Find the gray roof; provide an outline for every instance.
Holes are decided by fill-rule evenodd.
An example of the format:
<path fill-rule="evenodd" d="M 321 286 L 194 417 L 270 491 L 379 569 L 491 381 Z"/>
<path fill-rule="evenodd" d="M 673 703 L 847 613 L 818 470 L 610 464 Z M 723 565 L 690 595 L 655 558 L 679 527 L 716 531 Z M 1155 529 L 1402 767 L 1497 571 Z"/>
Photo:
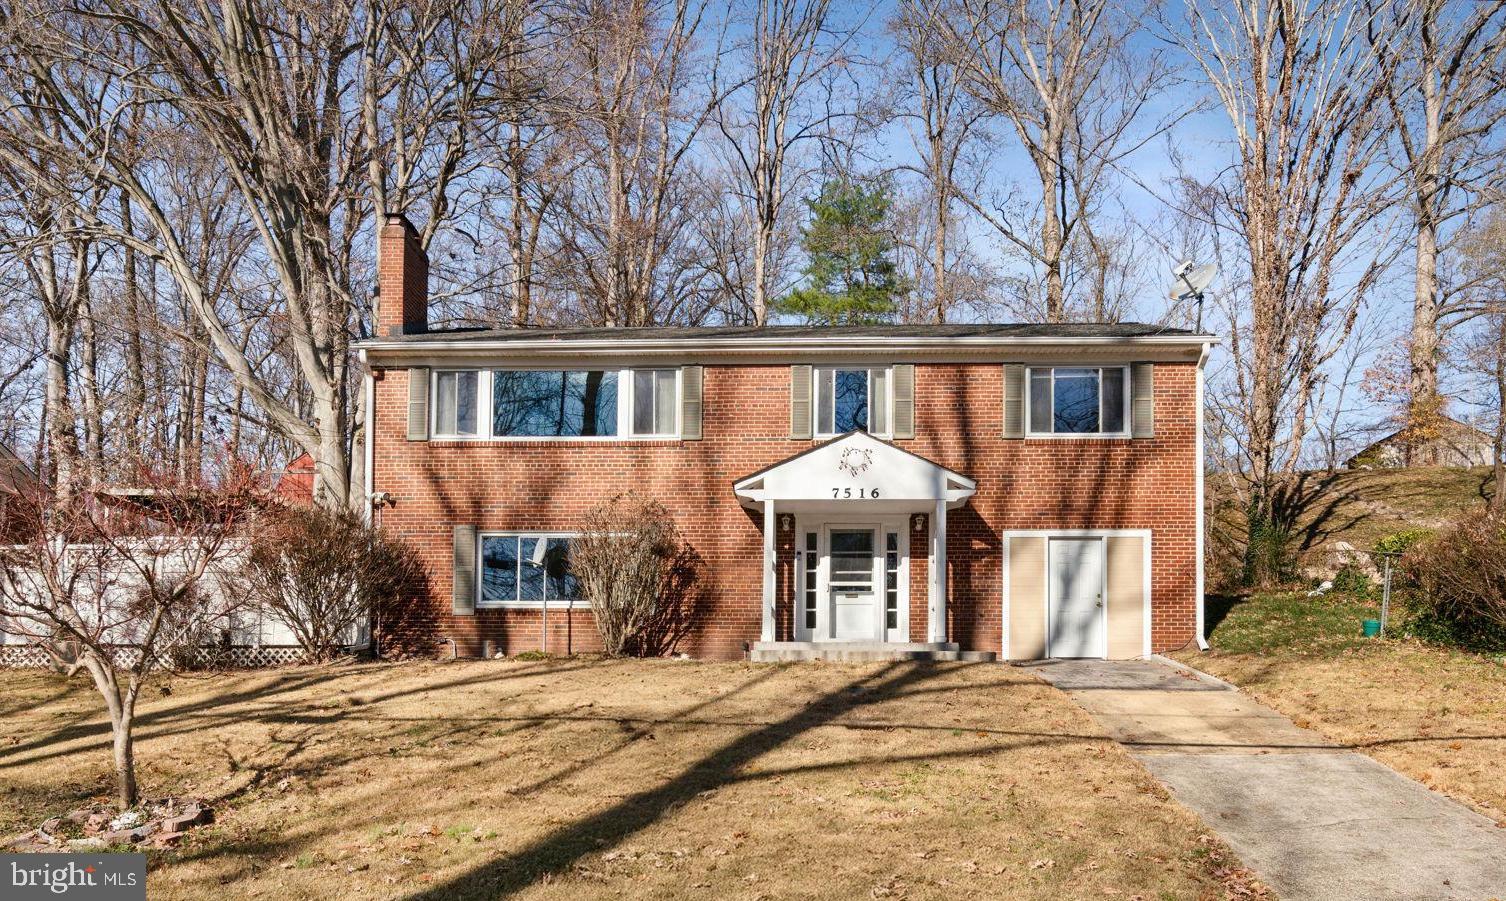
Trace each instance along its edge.
<path fill-rule="evenodd" d="M 1052 324 L 1018 323 L 852 325 L 828 326 L 802 325 L 734 326 L 669 326 L 626 328 L 602 327 L 546 328 L 456 328 L 381 337 L 374 340 L 381 343 L 398 342 L 406 343 L 527 340 L 532 341 L 612 340 L 619 341 L 713 338 L 717 339 L 836 338 L 1043 338 L 1047 339 L 1185 337 L 1195 335 L 1189 330 L 1140 323 L 1122 322 L 1118 323 L 1064 323 Z"/>

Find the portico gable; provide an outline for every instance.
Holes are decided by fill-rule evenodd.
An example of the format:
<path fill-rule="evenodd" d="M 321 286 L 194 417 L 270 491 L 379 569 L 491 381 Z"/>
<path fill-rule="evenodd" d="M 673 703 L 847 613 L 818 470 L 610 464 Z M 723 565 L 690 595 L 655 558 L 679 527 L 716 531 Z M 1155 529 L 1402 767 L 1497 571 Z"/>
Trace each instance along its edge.
<path fill-rule="evenodd" d="M 923 512 L 931 518 L 927 594 L 927 642 L 946 642 L 946 512 L 964 504 L 976 492 L 976 481 L 863 432 L 850 432 L 736 481 L 733 490 L 743 506 L 763 512 L 762 641 L 773 641 L 775 632 L 776 576 L 775 542 L 777 515 L 788 514 L 853 521 Z"/>

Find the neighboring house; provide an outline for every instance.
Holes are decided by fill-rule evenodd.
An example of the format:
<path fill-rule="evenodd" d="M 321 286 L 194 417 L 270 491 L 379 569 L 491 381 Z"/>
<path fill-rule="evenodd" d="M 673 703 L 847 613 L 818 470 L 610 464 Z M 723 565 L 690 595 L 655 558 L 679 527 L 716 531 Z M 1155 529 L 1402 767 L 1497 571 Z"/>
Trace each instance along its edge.
<path fill-rule="evenodd" d="M 508 653 L 538 648 L 545 633 L 552 651 L 589 649 L 595 630 L 568 570 L 568 539 L 586 511 L 621 492 L 636 491 L 664 503 L 702 563 L 699 600 L 678 650 L 700 657 L 772 659 L 795 649 L 963 649 L 1027 660 L 1049 656 L 1127 658 L 1183 646 L 1199 637 L 1202 618 L 1202 365 L 1215 338 L 1141 324 L 428 330 L 426 264 L 407 221 L 395 216 L 383 228 L 376 336 L 359 347 L 368 366 L 368 485 L 383 525 L 417 545 L 432 579 L 409 613 L 464 655 L 490 641 Z"/>
<path fill-rule="evenodd" d="M 1446 418 L 1436 437 L 1420 441 L 1410 441 L 1406 429 L 1394 432 L 1371 444 L 1347 460 L 1345 466 L 1350 469 L 1373 468 L 1404 468 L 1410 466 L 1444 466 L 1463 467 L 1492 465 L 1494 458 L 1494 438 L 1487 433 L 1451 418 Z"/>
<path fill-rule="evenodd" d="M 25 540 L 12 513 L 15 497 L 21 492 L 35 488 L 38 484 L 35 474 L 7 445 L 0 443 L 0 544 L 17 543 Z"/>
<path fill-rule="evenodd" d="M 312 506 L 314 501 L 315 465 L 311 456 L 307 453 L 303 453 L 289 462 L 277 476 L 271 492 L 277 497 L 290 503 L 305 506 Z"/>

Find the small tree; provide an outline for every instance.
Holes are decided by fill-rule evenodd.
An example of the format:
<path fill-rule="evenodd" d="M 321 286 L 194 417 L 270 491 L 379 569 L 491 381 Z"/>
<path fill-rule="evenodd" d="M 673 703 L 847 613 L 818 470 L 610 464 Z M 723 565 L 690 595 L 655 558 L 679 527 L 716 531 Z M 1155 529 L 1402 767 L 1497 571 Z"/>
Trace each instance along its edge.
<path fill-rule="evenodd" d="M 252 597 L 293 632 L 309 661 L 326 661 L 340 654 L 354 625 L 368 618 L 378 607 L 396 599 L 418 576 L 420 564 L 410 546 L 367 525 L 353 512 L 299 507 L 283 509 L 272 515 L 251 540 L 243 571 Z"/>
<path fill-rule="evenodd" d="M 570 567 L 594 614 L 605 652 L 612 656 L 653 653 L 658 648 L 652 634 L 675 602 L 671 596 L 684 545 L 666 509 L 658 503 L 629 492 L 615 497 L 588 512 L 570 546 Z"/>
<path fill-rule="evenodd" d="M 888 222 L 892 198 L 887 180 L 860 181 L 843 177 L 825 182 L 818 197 L 807 201 L 812 221 L 802 229 L 801 244 L 808 258 L 803 274 L 807 284 L 779 301 L 778 309 L 817 324 L 857 324 L 877 322 L 892 316 L 898 298 L 909 290 L 893 259 L 896 243 Z"/>
<path fill-rule="evenodd" d="M 133 740 L 134 710 L 141 691 L 151 678 L 182 665 L 184 645 L 195 644 L 208 628 L 223 623 L 238 602 L 215 582 L 227 569 L 239 531 L 256 506 L 256 492 L 250 475 L 242 473 L 215 485 L 173 477 L 146 477 L 129 491 L 103 490 L 60 497 L 38 489 L 13 498 L 10 512 L 23 541 L 0 550 L 0 629 L 39 645 L 71 674 L 81 668 L 88 672 L 105 705 L 111 724 L 118 804 L 123 810 L 138 803 Z"/>

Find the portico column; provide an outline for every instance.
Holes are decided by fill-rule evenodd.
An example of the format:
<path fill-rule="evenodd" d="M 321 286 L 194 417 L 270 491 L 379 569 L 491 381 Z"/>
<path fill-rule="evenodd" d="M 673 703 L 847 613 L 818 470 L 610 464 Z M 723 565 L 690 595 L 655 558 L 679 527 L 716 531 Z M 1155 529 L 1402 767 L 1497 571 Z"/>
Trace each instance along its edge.
<path fill-rule="evenodd" d="M 939 499 L 936 504 L 931 523 L 931 546 L 929 574 L 929 598 L 928 641 L 935 643 L 946 642 L 946 499 Z"/>
<path fill-rule="evenodd" d="M 775 641 L 776 552 L 776 534 L 775 503 L 771 497 L 764 501 L 762 612 L 761 641 L 770 642 Z"/>

